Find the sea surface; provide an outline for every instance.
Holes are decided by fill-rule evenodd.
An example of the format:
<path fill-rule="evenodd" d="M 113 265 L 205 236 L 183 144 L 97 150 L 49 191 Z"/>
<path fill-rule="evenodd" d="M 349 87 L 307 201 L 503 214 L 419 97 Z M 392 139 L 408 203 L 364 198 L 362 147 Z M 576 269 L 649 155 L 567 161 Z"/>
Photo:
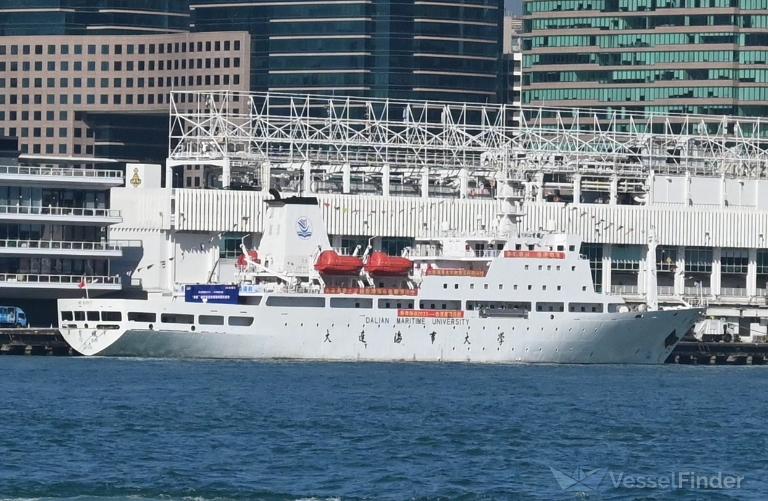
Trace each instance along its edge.
<path fill-rule="evenodd" d="M 0 499 L 139 500 L 448 499 L 768 499 L 768 406 L 766 396 L 767 367 L 613 366 L 541 366 L 517 365 L 306 363 L 28 357 L 0 357 Z"/>

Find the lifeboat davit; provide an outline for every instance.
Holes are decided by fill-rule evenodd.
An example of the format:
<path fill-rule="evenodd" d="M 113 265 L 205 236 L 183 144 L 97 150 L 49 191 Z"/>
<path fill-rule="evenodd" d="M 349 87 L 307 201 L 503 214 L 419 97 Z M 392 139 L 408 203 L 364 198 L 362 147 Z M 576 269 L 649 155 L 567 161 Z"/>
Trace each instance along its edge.
<path fill-rule="evenodd" d="M 248 261 L 244 254 L 240 254 L 236 262 L 236 267 L 244 271 L 248 266 Z M 248 255 L 251 261 L 258 263 L 260 262 L 258 256 L 258 252 L 254 250 L 250 250 L 252 251 L 248 251 Z"/>
<path fill-rule="evenodd" d="M 413 267 L 413 262 L 407 258 L 390 256 L 380 250 L 372 253 L 365 266 L 366 271 L 373 276 L 404 276 L 409 274 Z"/>
<path fill-rule="evenodd" d="M 326 250 L 321 252 L 314 266 L 316 270 L 322 274 L 337 275 L 357 275 L 363 267 L 363 263 L 361 257 L 351 256 L 344 256 L 339 254 L 332 250 Z"/>

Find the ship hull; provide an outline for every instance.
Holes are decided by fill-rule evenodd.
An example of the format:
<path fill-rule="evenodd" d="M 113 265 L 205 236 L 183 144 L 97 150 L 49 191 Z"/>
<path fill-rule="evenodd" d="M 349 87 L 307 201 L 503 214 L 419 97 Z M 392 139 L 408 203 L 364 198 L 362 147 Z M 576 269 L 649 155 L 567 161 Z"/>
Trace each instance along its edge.
<path fill-rule="evenodd" d="M 74 349 L 85 355 L 153 357 L 367 361 L 465 362 L 488 363 L 662 364 L 677 344 L 700 316 L 700 309 L 669 310 L 640 313 L 530 313 L 527 318 L 482 317 L 476 312 L 461 312 L 462 318 L 402 318 L 396 310 L 376 310 L 364 313 L 354 309 L 340 310 L 322 309 L 310 315 L 292 308 L 253 308 L 254 325 L 243 327 L 191 325 L 187 326 L 148 326 L 124 321 L 108 329 L 88 328 L 84 326 L 62 326 L 62 335 Z M 201 308 L 212 308 L 209 313 L 227 315 L 227 308 L 242 310 L 242 306 L 216 305 L 195 305 L 193 310 L 203 315 Z"/>

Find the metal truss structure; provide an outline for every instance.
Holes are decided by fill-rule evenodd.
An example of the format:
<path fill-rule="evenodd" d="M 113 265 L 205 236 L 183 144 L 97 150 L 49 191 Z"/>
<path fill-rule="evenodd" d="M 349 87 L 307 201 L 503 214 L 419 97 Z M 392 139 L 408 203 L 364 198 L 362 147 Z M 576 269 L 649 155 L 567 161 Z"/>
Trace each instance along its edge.
<path fill-rule="evenodd" d="M 170 110 L 169 165 L 217 165 L 223 168 L 228 186 L 230 169 L 238 166 L 257 171 L 264 166 L 301 170 L 308 165 L 331 173 L 344 169 L 366 173 L 397 172 L 406 177 L 433 176 L 447 180 L 463 174 L 478 178 L 529 179 L 538 173 L 582 174 L 597 177 L 644 178 L 651 172 L 750 178 L 768 178 L 768 124 L 757 118 L 740 118 L 696 115 L 643 115 L 597 110 L 534 108 L 442 102 L 401 101 L 362 98 L 265 93 L 201 92 L 173 92 L 171 96 Z"/>

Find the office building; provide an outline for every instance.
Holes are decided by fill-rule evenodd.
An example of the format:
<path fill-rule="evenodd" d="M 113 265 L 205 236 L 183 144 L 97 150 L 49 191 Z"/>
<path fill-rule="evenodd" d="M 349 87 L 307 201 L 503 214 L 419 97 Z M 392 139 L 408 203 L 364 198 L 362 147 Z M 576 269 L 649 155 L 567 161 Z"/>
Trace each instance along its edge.
<path fill-rule="evenodd" d="M 187 0 L 142 0 L 127 2 L 123 0 L 39 0 L 32 2 L 21 2 L 17 0 L 0 0 L 0 36 L 78 35 L 146 34 L 153 33 L 170 33 L 188 31 L 190 17 Z"/>
<path fill-rule="evenodd" d="M 168 94 L 172 88 L 247 90 L 249 86 L 249 34 L 242 32 L 96 36 L 78 35 L 27 37 L 0 37 L 0 135 L 18 136 L 22 160 L 36 162 L 75 162 L 92 164 L 122 162 L 159 161 L 167 156 Z"/>
<path fill-rule="evenodd" d="M 693 113 L 748 116 L 765 116 L 768 112 L 768 3 L 764 0 L 742 0 L 736 1 L 706 0 L 694 2 L 672 0 L 660 2 L 600 0 L 524 0 L 524 104 L 561 107 L 606 108 L 615 110 L 665 113 Z"/>
<path fill-rule="evenodd" d="M 521 45 L 522 27 L 522 19 L 518 17 L 514 17 L 510 15 L 505 15 L 504 20 L 504 32 L 503 47 L 501 80 L 502 102 L 517 107 L 521 106 L 522 92 L 522 49 Z"/>
<path fill-rule="evenodd" d="M 248 31 L 251 36 L 251 90 L 261 91 L 370 96 L 401 99 L 421 99 L 484 102 L 497 102 L 502 36 L 503 3 L 499 0 L 452 0 L 448 2 L 412 0 L 397 2 L 386 0 L 255 2 L 224 0 L 198 1 L 191 2 L 194 32 L 235 30 Z"/>

